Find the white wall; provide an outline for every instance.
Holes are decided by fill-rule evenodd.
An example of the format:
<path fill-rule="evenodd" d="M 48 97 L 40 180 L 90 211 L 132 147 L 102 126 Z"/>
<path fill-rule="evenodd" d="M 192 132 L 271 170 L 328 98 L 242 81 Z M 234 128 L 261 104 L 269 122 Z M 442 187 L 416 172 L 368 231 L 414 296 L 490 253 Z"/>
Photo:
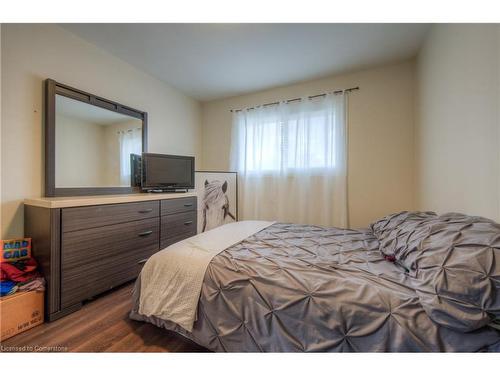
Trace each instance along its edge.
<path fill-rule="evenodd" d="M 22 25 L 4 24 L 2 28 L 2 115 L 2 192 L 2 238 L 8 238 L 23 235 L 23 215 L 22 202 L 24 198 L 43 196 L 43 162 L 44 158 L 43 141 L 43 80 L 50 78 L 75 87 L 147 112 L 149 116 L 149 150 L 153 152 L 195 155 L 199 164 L 201 152 L 201 108 L 198 102 L 182 94 L 149 75 L 55 25 L 43 24 Z"/>
<path fill-rule="evenodd" d="M 274 101 L 312 95 L 341 88 L 359 86 L 361 90 L 351 93 L 349 107 L 349 172 L 348 183 L 350 223 L 352 227 L 363 227 L 381 216 L 401 210 L 414 209 L 414 65 L 413 61 L 401 63 L 284 87 L 236 97 L 203 103 L 203 167 L 207 170 L 229 170 L 229 161 L 231 126 L 231 109 L 246 107 Z"/>
<path fill-rule="evenodd" d="M 424 210 L 433 210 L 439 212 L 455 211 L 479 215 L 500 221 L 500 166 L 499 151 L 500 147 L 499 128 L 499 30 L 497 25 L 474 25 L 445 24 L 433 26 L 418 56 L 417 69 L 418 92 L 416 109 L 417 119 L 416 133 L 417 187 L 417 208 Z"/>

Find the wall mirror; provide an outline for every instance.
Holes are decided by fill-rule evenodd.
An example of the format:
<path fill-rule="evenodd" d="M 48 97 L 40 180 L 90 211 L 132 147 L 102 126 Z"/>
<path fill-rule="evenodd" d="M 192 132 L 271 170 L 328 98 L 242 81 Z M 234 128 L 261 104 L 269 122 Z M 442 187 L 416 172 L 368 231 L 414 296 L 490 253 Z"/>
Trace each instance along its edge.
<path fill-rule="evenodd" d="M 46 159 L 45 196 L 63 196 L 130 193 L 138 190 L 134 183 L 134 169 L 133 156 L 147 151 L 147 117 L 146 113 L 59 83 L 53 80 L 46 80 L 46 108 L 45 117 Z"/>

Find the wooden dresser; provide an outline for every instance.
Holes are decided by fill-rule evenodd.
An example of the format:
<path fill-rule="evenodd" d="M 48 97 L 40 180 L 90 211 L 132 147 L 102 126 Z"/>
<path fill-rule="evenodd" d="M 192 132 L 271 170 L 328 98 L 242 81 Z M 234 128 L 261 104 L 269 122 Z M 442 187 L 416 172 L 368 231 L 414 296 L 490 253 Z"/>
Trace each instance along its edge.
<path fill-rule="evenodd" d="M 46 319 L 52 321 L 79 309 L 86 300 L 137 277 L 143 265 L 152 254 L 174 243 L 196 234 L 197 218 L 197 199 L 195 193 L 173 194 L 138 194 L 107 196 L 51 198 L 29 199 L 25 200 L 25 236 L 32 238 L 33 254 L 38 261 L 47 281 L 46 302 Z"/>

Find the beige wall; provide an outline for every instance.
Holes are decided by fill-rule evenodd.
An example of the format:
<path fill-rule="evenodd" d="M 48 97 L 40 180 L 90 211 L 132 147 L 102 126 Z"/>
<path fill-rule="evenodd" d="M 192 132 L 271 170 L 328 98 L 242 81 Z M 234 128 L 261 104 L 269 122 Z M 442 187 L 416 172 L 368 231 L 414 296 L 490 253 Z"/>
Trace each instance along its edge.
<path fill-rule="evenodd" d="M 56 114 L 56 144 L 57 144 L 55 156 L 56 170 L 55 181 L 56 187 L 85 187 L 106 186 L 106 171 L 107 159 L 105 153 L 106 142 L 105 135 L 106 127 L 99 124 L 91 123 L 86 120 L 82 120 L 72 117 Z"/>
<path fill-rule="evenodd" d="M 198 102 L 183 95 L 165 84 L 55 25 L 26 25 L 4 24 L 2 28 L 2 118 L 2 200 L 2 238 L 23 235 L 23 219 L 22 200 L 27 197 L 35 197 L 43 195 L 43 159 L 42 92 L 44 79 L 51 78 L 61 82 L 148 112 L 149 116 L 149 150 L 153 152 L 195 155 L 200 162 L 201 148 L 201 109 Z"/>
<path fill-rule="evenodd" d="M 0 182 L 2 238 L 23 234 L 22 200 L 26 197 L 34 197 L 43 195 L 43 170 L 42 81 L 48 77 L 146 111 L 149 115 L 149 150 L 155 152 L 188 154 L 197 156 L 197 167 L 209 170 L 227 170 L 229 166 L 229 152 L 231 121 L 230 109 L 256 105 L 267 102 L 320 93 L 338 88 L 360 86 L 361 90 L 351 94 L 349 112 L 349 202 L 351 227 L 364 226 L 380 216 L 400 210 L 416 208 L 441 212 L 458 211 L 481 215 L 500 220 L 500 153 L 499 90 L 500 28 L 493 25 L 437 25 L 432 28 L 417 59 L 416 75 L 411 61 L 279 88 L 242 96 L 200 104 L 141 71 L 54 25 L 5 25 L 1 27 L 1 73 Z"/>
<path fill-rule="evenodd" d="M 2 213 L 3 209 L 2 200 L 2 91 L 0 88 L 0 238 L 2 238 L 2 230 L 1 232 L 2 224 Z M 0 22 L 0 87 L 1 89 L 2 81 L 2 73 L 1 75 L 2 69 L 1 70 L 2 65 L 2 34 L 1 36 L 2 29 L 2 25 Z"/>
<path fill-rule="evenodd" d="M 349 175 L 348 182 L 350 221 L 352 228 L 365 226 L 375 219 L 390 213 L 414 208 L 414 159 L 413 145 L 414 123 L 414 63 L 411 61 L 402 63 L 308 82 L 232 98 L 203 103 L 203 167 L 207 170 L 228 170 L 231 130 L 231 116 L 230 109 L 251 106 L 274 101 L 316 94 L 340 88 L 359 86 L 360 90 L 351 94 L 349 104 Z"/>
<path fill-rule="evenodd" d="M 499 121 L 498 117 L 499 103 L 499 30 L 497 25 L 435 25 L 430 31 L 418 57 L 417 72 L 418 92 L 417 99 L 416 154 L 417 208 L 424 210 L 433 210 L 439 212 L 455 211 L 484 216 L 500 221 L 500 204 Z"/>

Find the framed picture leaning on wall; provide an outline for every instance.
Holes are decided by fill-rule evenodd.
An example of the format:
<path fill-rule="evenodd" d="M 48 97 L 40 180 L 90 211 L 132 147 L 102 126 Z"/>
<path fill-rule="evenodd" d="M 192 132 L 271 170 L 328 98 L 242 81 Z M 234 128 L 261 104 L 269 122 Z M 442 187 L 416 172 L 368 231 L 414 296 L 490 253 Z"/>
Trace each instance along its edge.
<path fill-rule="evenodd" d="M 198 194 L 198 233 L 204 232 L 227 223 L 238 221 L 238 211 L 237 172 L 201 171 L 195 171 L 195 189 Z"/>

